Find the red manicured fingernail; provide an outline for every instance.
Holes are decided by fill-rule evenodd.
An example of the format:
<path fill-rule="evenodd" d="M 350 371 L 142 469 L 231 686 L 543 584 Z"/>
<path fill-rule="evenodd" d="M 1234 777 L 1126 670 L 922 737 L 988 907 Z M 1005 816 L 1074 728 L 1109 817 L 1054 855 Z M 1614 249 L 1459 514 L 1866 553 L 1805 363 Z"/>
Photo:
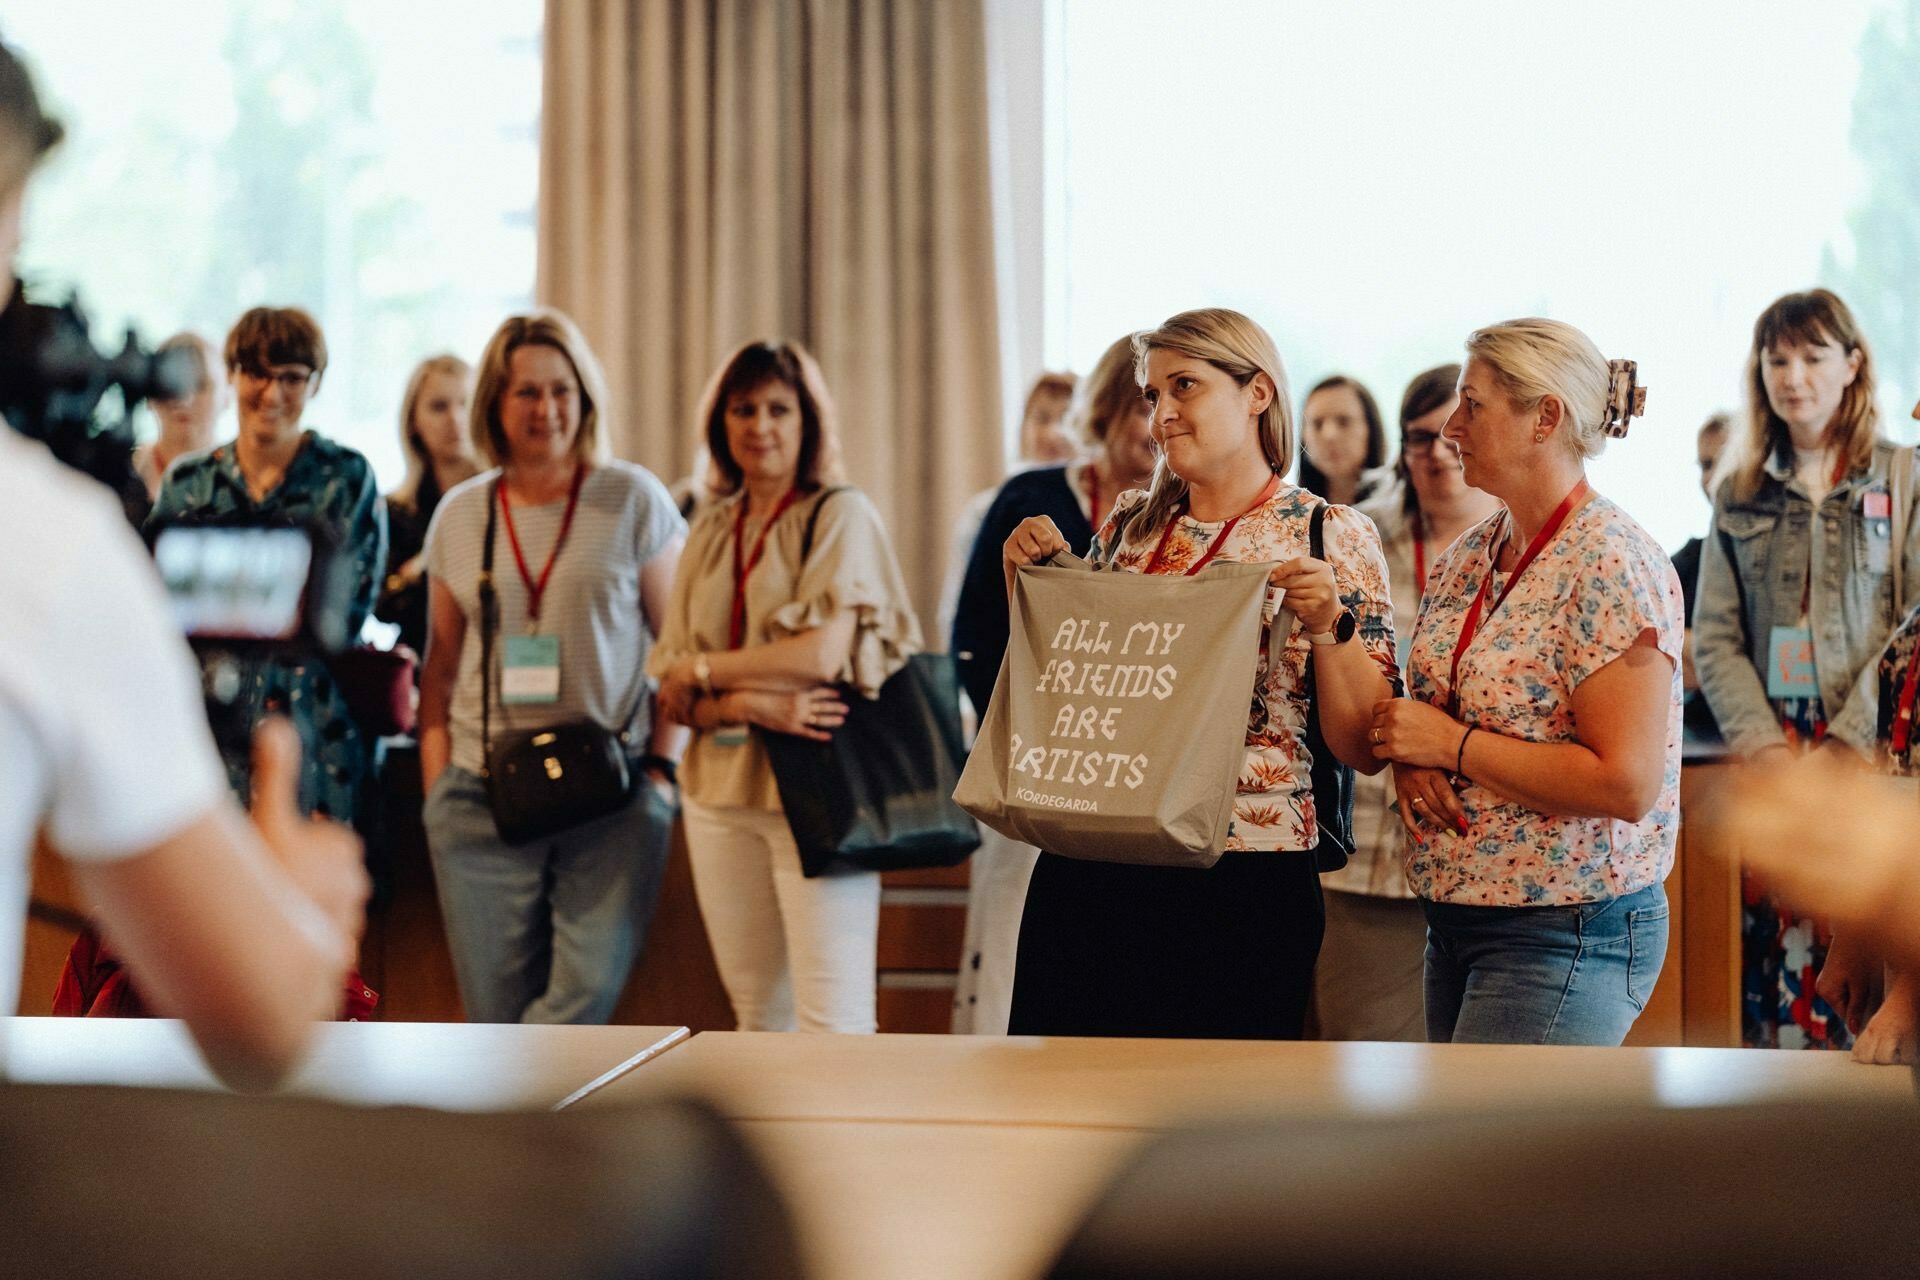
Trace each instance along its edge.
<path fill-rule="evenodd" d="M 1469 824 L 1463 819 L 1458 822 L 1457 826 L 1459 833 L 1463 836 L 1467 835 L 1469 831 Z"/>

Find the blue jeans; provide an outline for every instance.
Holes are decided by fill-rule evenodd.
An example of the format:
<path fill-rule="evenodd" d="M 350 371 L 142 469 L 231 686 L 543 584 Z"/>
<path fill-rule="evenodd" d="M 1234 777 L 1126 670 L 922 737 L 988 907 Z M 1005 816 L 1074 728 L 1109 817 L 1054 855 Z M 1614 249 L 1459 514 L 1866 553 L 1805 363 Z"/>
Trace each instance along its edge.
<path fill-rule="evenodd" d="M 1646 1004 L 1662 969 L 1668 941 L 1669 909 L 1663 886 L 1656 884 L 1618 898 L 1573 906 L 1493 907 L 1424 902 L 1429 929 L 1425 968 L 1425 1008 L 1429 1042 L 1601 1045 L 1619 1045 Z"/>
<path fill-rule="evenodd" d="M 625 809 L 542 840 L 512 846 L 499 838 L 479 776 L 449 765 L 427 794 L 422 813 L 456 977 L 468 1019 L 473 1022 L 605 1023 L 611 1015 L 641 948 L 656 905 L 674 809 L 647 783 Z"/>

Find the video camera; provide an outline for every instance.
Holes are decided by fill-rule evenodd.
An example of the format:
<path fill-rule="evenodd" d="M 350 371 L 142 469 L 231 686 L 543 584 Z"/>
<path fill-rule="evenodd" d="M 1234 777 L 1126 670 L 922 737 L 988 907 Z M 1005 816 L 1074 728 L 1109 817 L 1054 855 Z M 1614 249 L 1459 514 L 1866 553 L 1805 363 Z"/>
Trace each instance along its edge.
<path fill-rule="evenodd" d="M 191 354 L 179 350 L 155 354 L 144 349 L 130 329 L 118 354 L 106 357 L 94 349 L 85 315 L 74 298 L 59 306 L 27 302 L 24 285 L 18 281 L 0 314 L 0 413 L 21 433 L 45 443 L 57 458 L 101 481 L 114 491 L 136 524 L 146 515 L 146 493 L 131 467 L 133 411 L 142 400 L 181 398 L 194 392 L 199 373 Z M 102 402 L 118 391 L 118 413 L 101 410 Z"/>
<path fill-rule="evenodd" d="M 269 656 L 295 661 L 335 661 L 349 651 L 353 577 L 334 530 L 321 525 L 271 524 L 184 518 L 148 532 L 149 544 L 180 624 L 201 663 L 208 719 L 221 746 L 245 752 L 256 714 L 244 686 L 247 659 Z M 58 307 L 28 302 L 18 282 L 0 317 L 0 414 L 24 435 L 45 443 L 56 457 L 110 487 L 137 528 L 144 523 L 150 506 L 145 486 L 133 471 L 131 415 L 141 400 L 181 398 L 194 392 L 201 371 L 188 351 L 149 353 L 130 330 L 119 353 L 110 357 L 95 351 L 83 311 L 73 298 Z"/>
<path fill-rule="evenodd" d="M 200 662 L 207 712 L 216 739 L 225 748 L 245 749 L 257 714 L 244 689 L 249 657 L 278 656 L 293 660 L 328 661 L 346 653 L 354 639 L 348 628 L 354 584 L 350 563 L 340 554 L 332 531 L 324 526 L 238 524 L 187 519 L 165 523 L 151 533 L 153 556 L 177 618 Z"/>

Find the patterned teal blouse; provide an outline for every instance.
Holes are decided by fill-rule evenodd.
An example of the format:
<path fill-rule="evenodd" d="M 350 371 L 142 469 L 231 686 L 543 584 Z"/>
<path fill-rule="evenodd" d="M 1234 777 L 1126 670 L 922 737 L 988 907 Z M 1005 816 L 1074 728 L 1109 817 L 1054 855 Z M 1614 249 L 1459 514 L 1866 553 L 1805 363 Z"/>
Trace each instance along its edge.
<path fill-rule="evenodd" d="M 232 442 L 180 460 L 170 468 L 148 521 L 149 532 L 160 522 L 182 520 L 331 526 L 350 567 L 353 589 L 349 620 L 350 634 L 357 636 L 372 608 L 386 566 L 387 536 L 385 509 L 370 466 L 362 454 L 308 430 L 281 484 L 257 503 L 250 497 Z M 298 730 L 304 750 L 300 801 L 303 811 L 352 822 L 367 764 L 367 746 L 326 666 L 317 659 L 287 655 L 243 659 L 242 711 L 248 724 L 267 714 L 286 714 Z M 250 795 L 250 755 L 236 747 L 222 747 L 230 783 L 243 805 Z"/>

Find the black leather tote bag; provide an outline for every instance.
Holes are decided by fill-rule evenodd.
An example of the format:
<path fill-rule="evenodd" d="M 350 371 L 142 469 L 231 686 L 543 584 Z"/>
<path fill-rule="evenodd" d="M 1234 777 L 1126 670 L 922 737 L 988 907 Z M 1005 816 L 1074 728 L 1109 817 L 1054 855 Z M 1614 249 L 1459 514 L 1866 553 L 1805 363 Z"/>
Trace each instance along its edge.
<path fill-rule="evenodd" d="M 786 815 L 807 876 L 818 876 L 835 867 L 874 870 L 956 865 L 980 845 L 975 821 L 951 799 L 966 756 L 959 718 L 957 672 L 949 655 L 919 653 L 882 685 L 877 699 L 869 700 L 857 690 L 845 690 L 848 718 L 826 743 L 768 731 L 763 737 Z M 837 490 L 827 490 L 816 503 L 803 538 L 802 561 L 810 551 L 820 510 Z"/>

